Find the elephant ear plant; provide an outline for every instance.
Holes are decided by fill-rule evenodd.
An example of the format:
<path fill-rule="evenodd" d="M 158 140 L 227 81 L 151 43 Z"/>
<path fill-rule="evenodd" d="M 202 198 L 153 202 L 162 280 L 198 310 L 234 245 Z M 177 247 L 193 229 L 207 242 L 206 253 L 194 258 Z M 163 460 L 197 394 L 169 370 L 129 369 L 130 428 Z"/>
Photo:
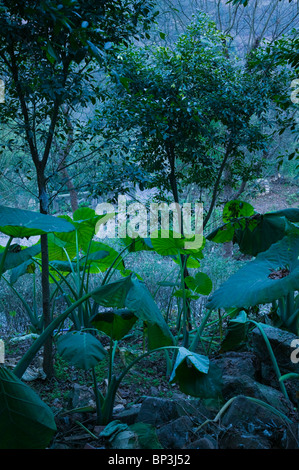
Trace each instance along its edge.
<path fill-rule="evenodd" d="M 296 224 L 299 220 L 299 209 L 291 209 L 268 213 L 263 215 L 254 213 L 253 208 L 246 206 L 247 213 L 241 213 L 245 205 L 240 201 L 230 201 L 224 209 L 224 224 L 206 238 L 219 243 L 232 241 L 238 244 L 241 252 L 256 257 L 234 274 L 211 295 L 206 305 L 208 311 L 203 323 L 207 321 L 211 311 L 223 308 L 232 316 L 225 339 L 222 344 L 223 351 L 233 343 L 245 340 L 249 322 L 259 328 L 267 346 L 282 392 L 287 395 L 271 346 L 264 331 L 263 324 L 255 322 L 246 316 L 244 310 L 258 305 L 272 304 L 272 309 L 269 316 L 276 327 L 288 330 L 298 335 L 299 317 L 299 293 L 295 294 L 299 289 L 299 229 Z"/>
<path fill-rule="evenodd" d="M 273 307 L 272 315 L 277 326 L 298 334 L 299 304 L 299 296 L 294 294 L 299 288 L 299 229 L 296 224 L 299 220 L 299 209 L 289 209 L 256 216 L 231 218 L 225 225 L 213 232 L 208 238 L 214 241 L 225 241 L 220 236 L 228 230 L 231 232 L 229 239 L 238 243 L 242 253 L 256 255 L 255 259 L 247 264 L 225 282 L 212 296 L 207 305 L 208 309 L 227 308 L 236 308 L 243 309 L 262 304 L 272 303 Z M 240 201 L 233 201 L 227 204 L 235 205 Z"/>
<path fill-rule="evenodd" d="M 46 234 L 72 232 L 75 228 L 72 224 L 65 220 L 31 211 L 15 208 L 0 206 L 0 232 L 8 236 L 8 240 L 5 247 L 0 247 L 0 276 L 8 285 L 12 289 L 14 293 L 21 301 L 30 320 L 33 331 L 40 332 L 43 327 L 43 318 L 38 318 L 37 312 L 35 304 L 31 308 L 21 294 L 13 285 L 15 280 L 21 275 L 30 271 L 33 258 L 39 256 L 41 251 L 40 242 L 30 247 L 23 247 L 12 243 L 15 238 L 29 238 L 33 236 L 40 236 Z M 12 274 L 10 280 L 3 274 L 10 270 Z"/>
<path fill-rule="evenodd" d="M 209 380 L 210 367 L 208 358 L 179 347 L 173 346 L 173 338 L 157 306 L 143 283 L 129 275 L 129 277 L 102 286 L 86 294 L 82 298 L 75 302 L 56 318 L 52 322 L 35 341 L 10 374 L 10 394 L 16 395 L 14 388 L 19 386 L 19 380 L 49 335 L 53 334 L 54 330 L 58 328 L 80 304 L 92 297 L 99 305 L 110 309 L 97 314 L 92 319 L 92 324 L 95 330 L 100 331 L 110 337 L 111 347 L 106 351 L 92 330 L 71 331 L 60 336 L 57 342 L 58 350 L 64 359 L 79 368 L 92 371 L 97 407 L 97 418 L 99 423 L 107 424 L 111 419 L 116 392 L 125 375 L 140 361 L 145 357 L 151 354 L 166 350 L 173 350 L 178 353 L 171 381 L 178 383 L 182 390 L 199 397 L 202 389 L 206 397 Z M 133 360 L 118 376 L 114 374 L 114 362 L 117 343 L 127 334 L 138 320 L 147 325 L 148 351 Z M 6 379 L 7 369 L 3 367 L 0 374 L 0 427 L 4 427 L 11 404 L 5 398 L 7 394 Z M 99 389 L 96 381 L 95 366 L 109 354 L 108 377 L 108 388 L 105 396 Z M 5 442 L 9 441 L 11 446 L 17 446 L 16 433 L 12 424 L 9 433 L 5 438 Z M 29 412 L 29 418 L 26 414 L 22 419 L 21 433 L 26 425 L 31 426 L 36 425 Z M 50 419 L 47 428 L 47 441 L 54 431 Z M 214 387 L 213 394 L 218 397 L 221 392 Z M 0 447 L 5 447 L 1 440 L 0 435 Z M 35 398 L 40 404 L 40 398 Z"/>
<path fill-rule="evenodd" d="M 69 332 L 59 338 L 57 344 L 58 351 L 64 359 L 80 368 L 87 370 L 91 369 L 93 374 L 95 394 L 96 398 L 98 423 L 105 424 L 111 422 L 115 396 L 120 383 L 133 367 L 148 355 L 161 351 L 173 351 L 177 353 L 175 365 L 169 381 L 177 382 L 182 391 L 194 396 L 211 397 L 213 393 L 205 387 L 210 379 L 209 370 L 209 358 L 173 345 L 173 338 L 161 313 L 145 285 L 137 279 L 130 276 L 122 280 L 102 286 L 91 297 L 100 305 L 109 309 L 97 314 L 91 319 L 91 323 L 95 329 L 109 337 L 110 341 L 110 346 L 108 350 L 108 387 L 105 395 L 99 390 L 94 369 L 96 362 L 102 360 L 105 356 L 105 352 L 91 332 L 78 333 Z M 148 351 L 135 358 L 118 376 L 114 372 L 115 355 L 118 343 L 124 338 L 139 320 L 144 324 L 148 342 Z M 219 396 L 220 392 L 214 386 L 214 395 Z M 99 346 L 97 348 L 89 347 L 88 343 Z"/>
<path fill-rule="evenodd" d="M 47 446 L 56 429 L 54 417 L 50 408 L 25 384 L 11 371 L 1 365 L 0 370 L 0 448 L 43 448 Z M 73 225 L 66 221 L 42 214 L 15 208 L 0 206 L 0 231 L 9 237 L 6 246 L 0 250 L 0 278 L 7 280 L 3 275 L 6 271 L 20 267 L 25 263 L 32 262 L 32 258 L 40 253 L 40 244 L 31 247 L 22 249 L 19 245 L 12 243 L 14 238 L 25 238 L 56 232 L 66 232 L 74 230 Z M 33 314 L 30 321 L 37 326 L 37 319 Z M 30 318 L 30 311 L 29 306 L 27 311 Z"/>

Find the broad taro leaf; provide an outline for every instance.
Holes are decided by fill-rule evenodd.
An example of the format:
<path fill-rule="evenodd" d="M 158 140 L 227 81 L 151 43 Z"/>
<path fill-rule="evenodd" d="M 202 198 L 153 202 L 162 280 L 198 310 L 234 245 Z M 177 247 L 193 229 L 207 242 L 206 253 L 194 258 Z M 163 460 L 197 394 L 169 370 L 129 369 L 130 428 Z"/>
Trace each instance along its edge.
<path fill-rule="evenodd" d="M 234 237 L 234 242 L 238 244 L 241 252 L 255 257 L 258 253 L 264 252 L 269 249 L 271 245 L 282 239 L 286 235 L 288 228 L 288 223 L 286 217 L 280 217 L 275 214 L 268 213 L 260 216 L 256 216 L 247 223 L 244 228 L 240 228 L 236 227 Z"/>
<path fill-rule="evenodd" d="M 135 314 L 134 315 L 145 323 L 147 327 L 148 341 L 149 350 L 159 347 L 173 344 L 173 339 L 169 329 L 160 311 L 147 288 L 142 282 L 129 276 L 123 279 L 100 287 L 92 296 L 97 303 L 103 306 L 121 309 L 126 308 Z"/>
<path fill-rule="evenodd" d="M 190 276 L 185 277 L 184 282 L 185 280 L 186 285 L 195 293 L 196 293 L 203 295 L 209 295 L 212 289 L 212 282 L 208 275 L 202 272 L 198 272 L 194 277 Z"/>
<path fill-rule="evenodd" d="M 113 449 L 163 449 L 157 437 L 156 430 L 154 426 L 146 423 L 138 422 L 130 426 L 126 424 L 122 423 L 118 420 L 114 420 L 109 423 L 101 433 L 100 436 L 109 441 L 109 447 Z"/>
<path fill-rule="evenodd" d="M 19 279 L 22 275 L 30 273 L 30 274 L 34 273 L 36 269 L 36 265 L 35 264 L 32 260 L 27 260 L 29 261 L 26 261 L 20 265 L 12 269 L 10 275 L 10 283 L 13 284 Z"/>
<path fill-rule="evenodd" d="M 211 296 L 206 306 L 208 309 L 229 308 L 246 308 L 260 304 L 265 304 L 281 298 L 293 291 L 299 290 L 299 263 L 298 259 L 299 249 L 299 237 L 295 235 L 287 235 L 281 240 L 271 246 L 268 250 L 257 255 L 256 259 L 248 263 L 232 276 L 217 290 Z"/>
<path fill-rule="evenodd" d="M 4 367 L 0 367 L 0 449 L 43 449 L 47 447 L 50 442 L 53 435 L 56 431 L 54 416 L 51 409 L 46 405 L 32 389 L 18 378 L 11 371 Z"/>
<path fill-rule="evenodd" d="M 175 232 L 168 230 L 162 230 L 164 229 L 158 231 L 151 234 L 151 240 L 153 248 L 157 253 L 163 256 L 177 255 L 178 253 L 183 251 L 184 247 L 184 240 L 181 235 Z"/>
<path fill-rule="evenodd" d="M 131 276 L 126 277 L 126 278 L 104 285 L 100 287 L 93 293 L 92 297 L 96 303 L 105 307 L 110 307 L 120 309 L 125 308 L 125 303 L 127 295 L 132 285 Z"/>
<path fill-rule="evenodd" d="M 253 215 L 254 215 L 254 208 L 250 204 L 240 200 L 233 200 L 226 203 L 223 210 L 223 221 L 225 222 L 229 222 L 233 219 L 236 219 L 242 217 L 249 217 Z"/>
<path fill-rule="evenodd" d="M 152 233 L 151 236 L 151 242 L 154 250 L 159 254 L 163 256 L 174 256 L 178 255 L 178 253 L 187 255 L 188 254 L 196 255 L 196 257 L 202 258 L 202 252 L 205 243 L 205 239 L 200 235 L 200 243 L 196 240 L 197 234 L 189 238 L 181 236 L 182 235 L 171 230 L 166 230 L 162 229 Z"/>
<path fill-rule="evenodd" d="M 105 272 L 113 263 L 113 268 L 119 270 L 124 270 L 125 266 L 122 258 L 117 251 L 108 244 L 96 241 L 92 241 L 90 246 L 89 253 L 89 259 L 93 259 L 94 263 L 92 263 L 92 268 L 91 272 L 100 272 L 98 271 Z M 96 254 L 102 251 L 109 252 L 105 257 L 96 259 Z"/>
<path fill-rule="evenodd" d="M 173 345 L 173 338 L 169 329 L 158 307 L 144 283 L 138 280 L 132 279 L 132 285 L 126 298 L 125 305 L 131 311 L 140 319 L 144 322 L 147 327 L 148 343 L 149 350 L 165 346 Z"/>
<path fill-rule="evenodd" d="M 57 350 L 63 359 L 79 369 L 88 370 L 97 365 L 104 358 L 107 353 L 106 351 L 98 339 L 94 336 L 87 332 L 79 331 L 72 331 L 60 336 L 57 342 Z"/>
<path fill-rule="evenodd" d="M 15 238 L 20 238 L 40 235 L 55 232 L 63 233 L 66 232 L 70 232 L 74 230 L 74 226 L 69 222 L 60 218 L 31 211 L 15 208 L 0 206 L 0 232 Z"/>
<path fill-rule="evenodd" d="M 249 327 L 249 323 L 247 319 L 247 315 L 245 311 L 241 311 L 236 318 L 229 320 L 228 326 L 226 334 L 221 344 L 221 351 L 229 351 L 239 349 L 246 341 Z"/>
<path fill-rule="evenodd" d="M 232 241 L 238 244 L 241 252 L 249 255 L 254 256 L 269 249 L 270 246 L 280 240 L 287 234 L 290 229 L 290 225 L 299 221 L 299 209 L 287 209 L 263 214 L 256 214 L 249 216 L 243 216 L 238 218 L 238 220 L 232 219 L 229 221 L 226 216 L 226 223 L 212 232 L 206 238 L 217 243 L 222 243 Z"/>
<path fill-rule="evenodd" d="M 64 241 L 57 237 L 57 234 L 52 233 L 48 235 L 48 249 L 49 261 L 68 261 L 68 256 L 72 260 L 76 255 L 77 252 L 75 244 L 70 242 Z"/>
<path fill-rule="evenodd" d="M 126 246 L 128 247 L 128 252 L 150 251 L 153 251 L 153 246 L 150 238 L 142 238 L 138 236 L 134 238 L 130 237 L 129 238 L 128 234 L 126 238 L 121 238 L 122 243 Z"/>
<path fill-rule="evenodd" d="M 183 393 L 191 396 L 214 400 L 215 399 L 221 398 L 222 380 L 221 370 L 214 364 L 210 362 L 208 357 L 190 351 L 183 347 L 180 347 L 177 356 L 175 364 L 170 378 L 170 382 L 176 382 Z"/>
<path fill-rule="evenodd" d="M 83 207 L 76 210 L 73 214 L 73 220 L 68 216 L 60 216 L 61 218 L 66 220 L 70 222 L 74 226 L 76 230 L 74 232 L 61 234 L 57 233 L 56 236 L 65 242 L 76 245 L 77 241 L 79 249 L 87 250 L 89 244 L 95 234 L 97 229 L 97 225 L 101 223 L 101 219 L 105 221 L 107 217 L 104 215 L 97 215 L 93 209 L 87 207 Z"/>
<path fill-rule="evenodd" d="M 18 245 L 15 246 L 16 250 L 11 246 L 6 255 L 3 269 L 3 273 L 8 270 L 16 268 L 20 266 L 24 263 L 32 264 L 32 257 L 36 256 L 40 253 L 41 249 L 40 243 L 29 247 L 24 247 L 24 248 Z M 4 254 L 0 253 L 0 265 L 2 258 Z M 0 247 L 0 251 L 4 252 L 4 247 Z"/>
<path fill-rule="evenodd" d="M 119 340 L 126 336 L 131 329 L 137 321 L 137 317 L 130 311 L 126 309 L 121 309 L 105 312 L 97 313 L 91 320 L 92 325 L 100 331 L 106 334 L 114 340 Z"/>
<path fill-rule="evenodd" d="M 87 267 L 91 265 L 96 266 L 96 263 L 105 258 L 109 255 L 109 251 L 97 251 L 99 252 L 92 253 L 89 255 L 87 261 L 85 256 L 83 256 L 79 261 L 79 269 L 82 270 L 87 266 Z M 77 262 L 75 261 L 59 261 L 55 260 L 57 261 L 51 261 L 51 263 L 50 267 L 52 266 L 58 270 L 63 273 L 69 273 L 77 269 Z"/>

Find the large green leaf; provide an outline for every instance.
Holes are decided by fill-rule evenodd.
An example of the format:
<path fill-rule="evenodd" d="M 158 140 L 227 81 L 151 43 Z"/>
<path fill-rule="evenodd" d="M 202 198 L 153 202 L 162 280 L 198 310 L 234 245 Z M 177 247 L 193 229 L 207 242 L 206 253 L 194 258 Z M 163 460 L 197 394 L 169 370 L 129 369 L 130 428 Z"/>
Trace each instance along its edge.
<path fill-rule="evenodd" d="M 101 223 L 101 218 L 104 222 L 107 217 L 104 215 L 97 215 L 93 209 L 87 207 L 83 207 L 76 210 L 73 214 L 73 220 L 68 216 L 61 216 L 61 218 L 66 220 L 70 222 L 74 226 L 76 230 L 74 232 L 61 234 L 57 233 L 56 236 L 65 242 L 76 245 L 77 242 L 79 249 L 87 250 L 90 242 L 95 234 L 97 229 L 97 225 Z"/>
<path fill-rule="evenodd" d="M 126 308 L 134 313 L 134 315 L 143 321 L 147 325 L 148 343 L 150 349 L 173 344 L 173 339 L 169 329 L 160 311 L 147 288 L 142 282 L 130 276 L 121 280 L 100 287 L 92 296 L 95 301 L 101 305 L 121 309 Z"/>
<path fill-rule="evenodd" d="M 128 247 L 128 252 L 149 251 L 153 251 L 153 247 L 152 242 L 150 238 L 141 238 L 140 236 L 133 238 L 132 238 L 127 235 L 127 237 L 126 238 L 122 238 L 121 240 L 124 245 Z"/>
<path fill-rule="evenodd" d="M 95 253 L 102 251 L 108 252 L 107 256 L 97 259 L 95 264 L 93 262 L 94 272 L 97 269 L 103 272 L 109 268 L 113 264 L 114 269 L 122 270 L 125 269 L 125 266 L 122 258 L 117 251 L 108 244 L 92 240 L 89 251 L 89 257 L 95 257 Z"/>
<path fill-rule="evenodd" d="M 279 211 L 271 212 L 264 214 L 247 215 L 251 213 L 240 215 L 237 219 L 232 217 L 230 220 L 227 212 L 224 217 L 225 224 L 215 230 L 207 236 L 208 239 L 217 243 L 222 243 L 232 241 L 238 244 L 241 252 L 249 255 L 254 256 L 269 249 L 272 244 L 277 242 L 283 238 L 289 231 L 296 228 L 289 223 L 295 223 L 299 222 L 299 209 L 287 209 Z"/>
<path fill-rule="evenodd" d="M 0 231 L 9 236 L 16 238 L 20 238 L 40 235 L 55 232 L 63 233 L 66 232 L 70 232 L 74 230 L 74 226 L 68 221 L 55 217 L 21 209 L 2 206 L 0 206 Z"/>
<path fill-rule="evenodd" d="M 299 290 L 299 263 L 298 259 L 299 249 L 299 238 L 295 235 L 288 235 L 278 242 L 274 244 L 265 252 L 261 253 L 252 261 L 243 267 L 226 281 L 210 298 L 206 306 L 208 309 L 229 308 L 245 308 L 259 304 L 265 304 L 281 298 L 293 291 Z"/>
<path fill-rule="evenodd" d="M 40 244 L 37 244 L 30 247 L 22 249 L 19 245 L 15 246 L 16 250 L 15 252 L 11 246 L 6 256 L 4 263 L 3 272 L 17 267 L 28 261 L 31 263 L 33 257 L 39 254 L 41 250 Z M 0 255 L 0 265 L 3 256 L 2 252 Z M 1 251 L 5 249 L 2 247 L 0 247 Z"/>
<path fill-rule="evenodd" d="M 151 235 L 151 240 L 153 248 L 157 253 L 163 256 L 177 255 L 178 253 L 183 251 L 184 247 L 184 240 L 181 235 L 169 230 L 161 230 Z"/>
<path fill-rule="evenodd" d="M 223 210 L 223 220 L 224 222 L 228 222 L 232 219 L 243 217 L 249 217 L 253 215 L 254 215 L 254 208 L 250 204 L 243 201 L 237 200 L 233 200 L 226 203 Z"/>
<path fill-rule="evenodd" d="M 189 238 L 184 237 L 180 234 L 170 230 L 161 229 L 161 230 L 151 233 L 151 242 L 154 250 L 159 254 L 163 256 L 174 256 L 178 255 L 178 253 L 187 255 L 188 254 L 198 255 L 198 257 L 202 257 L 201 253 L 205 243 L 204 237 L 200 237 L 201 242 L 199 246 L 195 240 L 196 234 Z"/>
<path fill-rule="evenodd" d="M 126 309 L 120 309 L 106 312 L 102 312 L 95 315 L 91 320 L 92 325 L 100 331 L 106 334 L 114 340 L 119 340 L 123 338 L 131 329 L 137 321 L 137 317 L 130 311 Z"/>
<path fill-rule="evenodd" d="M 48 249 L 49 261 L 68 261 L 68 256 L 72 260 L 76 256 L 77 252 L 75 243 L 65 241 L 57 237 L 57 234 L 52 233 L 48 235 Z"/>
<path fill-rule="evenodd" d="M 0 449 L 42 449 L 47 447 L 56 429 L 54 417 L 51 410 L 39 397 L 31 388 L 15 376 L 13 372 L 4 367 L 0 367 Z"/>
<path fill-rule="evenodd" d="M 289 225 L 287 219 L 284 217 L 280 217 L 275 214 L 268 213 L 266 214 L 254 217 L 246 223 L 244 228 L 235 227 L 234 241 L 238 244 L 241 252 L 249 255 L 254 256 L 269 249 L 270 246 L 280 240 L 286 235 Z"/>
<path fill-rule="evenodd" d="M 170 382 L 174 382 L 178 384 L 181 391 L 185 394 L 206 399 L 214 400 L 221 397 L 222 383 L 222 377 L 220 369 L 209 361 L 208 357 L 190 351 L 183 347 L 180 347 L 177 356 L 175 364 L 170 378 Z"/>
<path fill-rule="evenodd" d="M 184 281 L 189 288 L 195 293 L 196 293 L 203 295 L 209 295 L 212 289 L 212 282 L 208 275 L 202 272 L 198 272 L 194 277 L 190 276 L 184 277 Z"/>
<path fill-rule="evenodd" d="M 138 280 L 132 279 L 132 285 L 126 298 L 125 306 L 147 325 L 148 345 L 149 349 L 153 349 L 165 346 L 173 345 L 173 338 L 169 329 L 158 307 L 144 283 Z"/>
<path fill-rule="evenodd" d="M 20 265 L 12 269 L 10 275 L 10 283 L 13 284 L 23 275 L 29 273 L 34 273 L 36 268 L 36 265 L 32 260 L 28 259 L 30 260 L 26 261 Z"/>
<path fill-rule="evenodd" d="M 79 369 L 88 370 L 91 368 L 96 366 L 104 358 L 107 353 L 106 351 L 98 339 L 94 336 L 87 332 L 77 331 L 69 332 L 64 335 L 60 336 L 57 342 L 57 350 L 63 359 Z"/>
<path fill-rule="evenodd" d="M 228 326 L 226 334 L 221 344 L 221 351 L 229 351 L 239 349 L 246 341 L 249 327 L 249 323 L 247 319 L 247 315 L 245 311 L 241 311 L 236 318 L 229 320 Z"/>
<path fill-rule="evenodd" d="M 98 251 L 100 252 L 96 252 L 89 255 L 87 261 L 85 256 L 82 257 L 79 261 L 79 269 L 82 270 L 86 267 L 84 266 L 96 265 L 98 261 L 102 260 L 108 256 L 110 254 L 106 251 Z M 51 261 L 51 266 L 64 273 L 69 273 L 77 269 L 77 262 L 75 261 Z"/>
<path fill-rule="evenodd" d="M 131 276 L 126 277 L 126 278 L 104 285 L 100 287 L 93 293 L 92 297 L 98 304 L 106 307 L 110 307 L 120 309 L 124 308 L 127 295 L 132 285 Z"/>

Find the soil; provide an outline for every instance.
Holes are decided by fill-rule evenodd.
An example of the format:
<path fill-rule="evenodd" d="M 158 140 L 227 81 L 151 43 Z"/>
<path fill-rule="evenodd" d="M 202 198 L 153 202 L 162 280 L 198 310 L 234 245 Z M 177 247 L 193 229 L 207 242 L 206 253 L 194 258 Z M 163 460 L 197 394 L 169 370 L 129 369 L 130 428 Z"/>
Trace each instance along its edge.
<path fill-rule="evenodd" d="M 42 363 L 42 348 L 32 362 L 26 372 L 28 379 L 23 381 L 34 390 L 45 403 L 49 405 L 54 413 L 57 431 L 49 447 L 53 449 L 68 448 L 68 449 L 101 448 L 105 445 L 99 434 L 104 428 L 97 424 L 93 391 L 93 377 L 88 371 L 80 371 L 64 362 L 57 354 L 54 347 L 55 365 L 54 363 L 55 375 L 52 379 L 43 378 Z M 125 377 L 118 390 L 114 409 L 116 413 L 139 403 L 147 396 L 170 398 L 174 396 L 183 396 L 176 385 L 171 385 L 166 374 L 166 363 L 164 354 L 155 354 L 142 360 L 137 367 L 131 369 L 130 373 Z M 29 348 L 34 340 L 30 339 L 15 343 L 6 342 L 5 365 L 13 370 L 15 366 Z M 75 387 L 82 388 L 82 392 L 92 397 L 92 405 L 95 409 L 90 412 L 69 412 L 73 409 L 72 402 Z M 115 374 L 119 374 L 128 363 L 127 359 L 122 355 L 124 347 L 120 341 L 115 360 L 114 369 Z M 133 338 L 125 346 L 136 356 L 142 354 L 143 344 L 142 338 Z M 97 376 L 99 388 L 103 393 L 106 385 L 106 374 L 100 370 Z M 104 347 L 109 347 L 109 339 L 102 335 L 100 339 Z M 85 406 L 84 397 L 81 406 Z M 97 440 L 92 436 L 97 434 Z M 76 407 L 80 408 L 80 402 Z"/>

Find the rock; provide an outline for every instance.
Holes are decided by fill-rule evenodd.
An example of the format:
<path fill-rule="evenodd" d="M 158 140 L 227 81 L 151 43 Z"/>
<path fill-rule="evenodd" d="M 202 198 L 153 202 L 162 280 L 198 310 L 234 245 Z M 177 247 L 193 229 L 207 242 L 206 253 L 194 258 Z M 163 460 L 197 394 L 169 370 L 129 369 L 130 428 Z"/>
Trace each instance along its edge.
<path fill-rule="evenodd" d="M 246 430 L 251 431 L 252 427 L 265 429 L 269 427 L 269 422 L 273 426 L 279 427 L 280 426 L 285 425 L 285 421 L 267 408 L 250 400 L 244 396 L 238 395 L 234 400 L 225 413 L 222 418 L 221 423 L 224 427 L 230 426 L 235 427 L 240 425 Z"/>
<path fill-rule="evenodd" d="M 219 436 L 219 448 L 283 448 L 283 436 L 291 436 L 292 432 L 292 425 L 283 418 L 278 416 L 268 409 L 261 405 L 253 402 L 240 394 L 232 403 L 225 413 L 221 420 L 221 427 L 225 428 Z"/>
<path fill-rule="evenodd" d="M 291 355 L 294 350 L 294 346 L 292 346 L 292 341 L 298 340 L 297 336 L 294 334 L 269 325 L 263 325 L 263 329 L 270 343 L 281 373 L 294 372 L 299 373 L 299 362 L 297 363 L 292 362 Z M 266 344 L 259 328 L 256 327 L 251 333 L 250 338 L 251 345 L 255 354 L 259 357 L 262 363 L 267 365 L 272 364 Z M 264 372 L 265 374 L 265 367 Z"/>
<path fill-rule="evenodd" d="M 166 449 L 181 449 L 185 447 L 188 443 L 190 438 L 190 433 L 192 429 L 193 424 L 191 420 L 188 416 L 182 416 L 175 420 L 168 423 L 157 430 L 157 434 L 160 444 Z"/>
<path fill-rule="evenodd" d="M 129 425 L 135 423 L 135 422 L 140 411 L 142 405 L 140 404 L 135 404 L 137 405 L 132 405 L 131 407 L 124 410 L 115 414 L 113 418 Z"/>
<path fill-rule="evenodd" d="M 270 440 L 265 437 L 258 435 L 252 435 L 254 434 L 244 432 L 242 433 L 237 429 L 228 429 L 219 435 L 219 449 L 271 449 L 272 446 Z"/>
<path fill-rule="evenodd" d="M 150 424 L 157 426 L 168 422 L 179 417 L 179 414 L 177 409 L 176 402 L 171 400 L 167 400 L 160 398 L 150 397 L 146 397 L 143 402 L 140 410 L 137 417 L 136 422 L 142 422 Z"/>
<path fill-rule="evenodd" d="M 217 449 L 218 447 L 217 441 L 213 438 L 210 436 L 205 436 L 205 437 L 198 439 L 195 441 L 194 441 L 185 447 L 188 449 Z"/>
<path fill-rule="evenodd" d="M 158 426 L 169 422 L 183 416 L 190 416 L 198 424 L 213 416 L 213 410 L 210 410 L 203 405 L 200 400 L 194 399 L 189 400 L 185 399 L 178 399 L 174 400 L 151 397 L 146 397 L 143 402 L 137 417 L 136 422 L 142 422 Z"/>
<path fill-rule="evenodd" d="M 223 383 L 222 393 L 224 400 L 228 400 L 237 395 L 242 395 L 252 397 L 264 401 L 288 416 L 293 417 L 293 411 L 294 407 L 291 401 L 287 400 L 281 392 L 269 386 L 260 383 L 245 375 L 235 376 L 229 376 L 227 375 L 222 377 Z"/>
<path fill-rule="evenodd" d="M 124 411 L 125 408 L 124 405 L 120 404 L 116 404 L 118 405 L 114 406 L 113 410 L 113 414 L 114 413 L 116 414 L 121 412 Z"/>
<path fill-rule="evenodd" d="M 88 406 L 95 410 L 96 409 L 94 393 L 93 389 L 90 387 L 80 385 L 76 383 L 75 383 L 69 397 L 69 405 L 72 409 L 77 408 L 86 407 Z"/>
<path fill-rule="evenodd" d="M 70 447 L 65 444 L 61 443 L 55 443 L 49 448 L 52 449 L 71 449 Z"/>
<path fill-rule="evenodd" d="M 217 364 L 222 370 L 224 375 L 235 376 L 246 375 L 254 379 L 258 379 L 260 375 L 260 361 L 256 354 L 252 352 L 236 352 L 233 351 L 222 354 L 221 356 L 210 360 Z"/>

